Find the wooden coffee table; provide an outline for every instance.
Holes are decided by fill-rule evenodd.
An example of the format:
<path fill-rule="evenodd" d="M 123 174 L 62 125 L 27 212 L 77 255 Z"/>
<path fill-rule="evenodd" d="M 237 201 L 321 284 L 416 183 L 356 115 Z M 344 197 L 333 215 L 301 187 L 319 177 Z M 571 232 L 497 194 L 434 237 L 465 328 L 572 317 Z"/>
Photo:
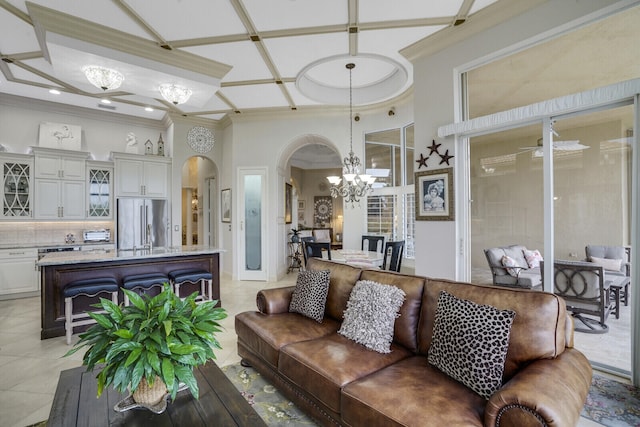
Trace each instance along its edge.
<path fill-rule="evenodd" d="M 267 426 L 215 363 L 210 362 L 195 369 L 194 374 L 198 383 L 200 396 L 198 400 L 194 399 L 189 390 L 179 391 L 174 402 L 169 400 L 167 410 L 159 415 L 144 409 L 134 409 L 124 412 L 116 412 L 113 407 L 126 396 L 117 392 L 111 387 L 102 394 L 100 398 L 96 398 L 97 386 L 96 376 L 99 371 L 87 372 L 84 366 L 61 372 L 48 421 L 46 427 L 63 426 L 80 426 L 84 427 L 103 426 L 212 426 Z"/>

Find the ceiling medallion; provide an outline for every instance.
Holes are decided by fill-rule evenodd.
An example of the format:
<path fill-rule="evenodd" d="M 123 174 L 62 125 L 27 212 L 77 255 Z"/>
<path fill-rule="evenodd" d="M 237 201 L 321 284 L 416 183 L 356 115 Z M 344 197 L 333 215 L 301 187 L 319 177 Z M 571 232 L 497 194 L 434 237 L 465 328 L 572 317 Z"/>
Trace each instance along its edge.
<path fill-rule="evenodd" d="M 204 127 L 200 126 L 195 126 L 189 130 L 187 137 L 187 141 L 189 145 L 194 151 L 198 153 L 203 154 L 207 153 L 211 151 L 214 145 L 214 137 L 212 132 L 208 129 Z"/>
<path fill-rule="evenodd" d="M 296 86 L 301 93 L 308 98 L 321 103 L 332 105 L 346 105 L 351 96 L 354 105 L 364 105 L 383 101 L 398 95 L 409 86 L 409 74 L 406 68 L 398 62 L 388 57 L 374 54 L 359 54 L 355 56 L 347 55 L 337 55 L 318 60 L 304 67 L 296 77 Z M 339 77 L 346 61 L 368 71 L 358 74 L 357 80 L 353 82 L 353 87 L 346 87 Z"/>
<path fill-rule="evenodd" d="M 88 65 L 81 68 L 83 72 L 91 84 L 105 91 L 119 88 L 124 80 L 123 74 L 116 70 L 96 65 Z"/>

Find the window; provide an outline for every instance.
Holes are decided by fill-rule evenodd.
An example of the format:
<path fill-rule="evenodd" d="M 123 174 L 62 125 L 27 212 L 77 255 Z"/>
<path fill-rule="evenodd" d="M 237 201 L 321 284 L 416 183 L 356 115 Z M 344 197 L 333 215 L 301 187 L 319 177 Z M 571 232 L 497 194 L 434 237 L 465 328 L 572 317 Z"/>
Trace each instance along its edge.
<path fill-rule="evenodd" d="M 376 177 L 372 194 L 367 198 L 367 207 L 366 228 L 368 233 L 385 235 L 388 240 L 405 240 L 404 258 L 414 258 L 415 216 L 413 163 L 414 165 L 414 126 L 412 124 L 405 127 L 369 133 L 365 135 L 365 163 L 366 173 Z"/>

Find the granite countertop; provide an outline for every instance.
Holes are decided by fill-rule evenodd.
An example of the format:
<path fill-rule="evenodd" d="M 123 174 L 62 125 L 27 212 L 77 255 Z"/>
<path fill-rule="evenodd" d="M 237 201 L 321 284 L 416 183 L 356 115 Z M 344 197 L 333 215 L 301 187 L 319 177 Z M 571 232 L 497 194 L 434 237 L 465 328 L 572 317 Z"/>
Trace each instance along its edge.
<path fill-rule="evenodd" d="M 37 262 L 39 266 L 97 262 L 104 262 L 137 259 L 183 256 L 224 252 L 225 250 L 208 246 L 178 246 L 165 248 L 161 247 L 150 250 L 109 250 L 101 249 L 78 251 L 61 252 L 49 253 Z"/>
<path fill-rule="evenodd" d="M 79 241 L 80 242 L 68 243 L 61 242 L 39 243 L 20 243 L 0 244 L 0 249 L 21 249 L 34 248 L 38 249 L 47 248 L 72 247 L 86 247 L 95 246 L 114 245 L 116 242 L 111 241 L 87 242 Z"/>

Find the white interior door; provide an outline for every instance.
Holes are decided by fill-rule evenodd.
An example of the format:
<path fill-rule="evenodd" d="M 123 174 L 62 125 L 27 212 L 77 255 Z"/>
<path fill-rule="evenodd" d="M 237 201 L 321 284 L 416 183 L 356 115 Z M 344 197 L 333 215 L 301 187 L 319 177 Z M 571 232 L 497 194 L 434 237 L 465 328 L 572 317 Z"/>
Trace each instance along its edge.
<path fill-rule="evenodd" d="M 240 280 L 267 280 L 266 233 L 266 169 L 261 168 L 257 169 L 239 169 L 238 196 L 238 219 L 239 223 L 238 238 L 238 264 Z"/>

